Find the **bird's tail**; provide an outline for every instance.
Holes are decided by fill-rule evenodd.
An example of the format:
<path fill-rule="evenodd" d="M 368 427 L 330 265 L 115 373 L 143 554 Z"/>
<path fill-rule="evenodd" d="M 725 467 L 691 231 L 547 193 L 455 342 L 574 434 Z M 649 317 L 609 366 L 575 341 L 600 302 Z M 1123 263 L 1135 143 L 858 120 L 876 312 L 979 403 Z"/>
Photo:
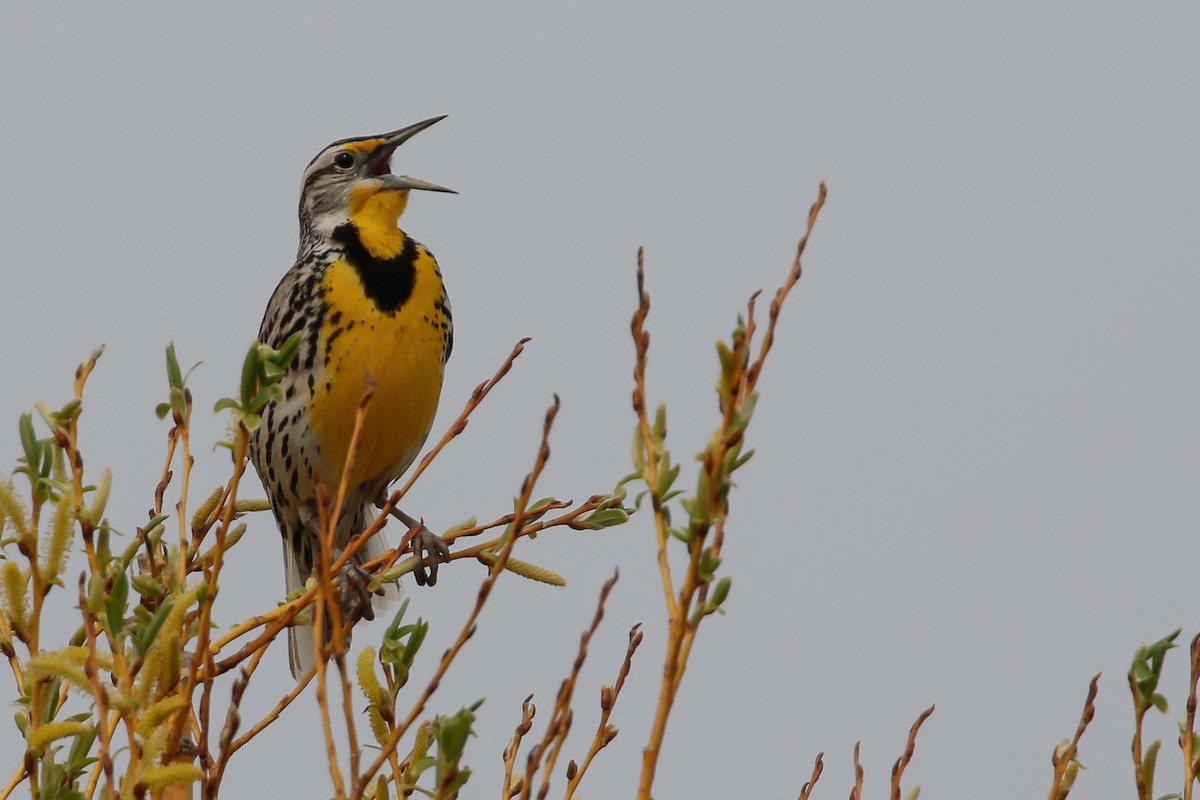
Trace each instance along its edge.
<path fill-rule="evenodd" d="M 319 537 L 306 530 L 302 536 L 283 537 L 287 595 L 303 588 L 316 567 L 315 562 Z M 315 639 L 312 624 L 294 625 L 288 629 L 289 663 L 293 677 L 300 681 L 315 665 L 316 659 Z M 368 540 L 356 553 L 353 560 L 357 564 L 363 564 L 384 555 L 390 548 L 383 533 L 379 532 Z M 383 594 L 372 599 L 376 611 L 386 607 L 404 597 L 399 583 L 389 583 L 382 587 Z M 352 519 L 346 528 L 354 533 L 362 531 L 374 518 L 374 510 L 365 506 L 356 519 Z M 310 620 L 314 613 L 311 608 L 308 613 Z"/>

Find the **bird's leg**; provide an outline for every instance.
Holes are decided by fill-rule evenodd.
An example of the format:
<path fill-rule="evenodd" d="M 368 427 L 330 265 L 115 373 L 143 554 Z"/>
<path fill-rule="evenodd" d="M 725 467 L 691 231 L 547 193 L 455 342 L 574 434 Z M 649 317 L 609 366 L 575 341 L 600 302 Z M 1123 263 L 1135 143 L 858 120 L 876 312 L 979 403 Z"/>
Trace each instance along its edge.
<path fill-rule="evenodd" d="M 410 530 L 416 529 L 411 538 L 411 550 L 417 560 L 417 566 L 413 573 L 418 585 L 435 585 L 439 563 L 447 563 L 451 560 L 449 547 L 444 539 L 427 528 L 424 523 L 410 516 L 398 508 L 392 506 L 390 513 Z M 386 497 L 382 497 L 375 502 L 378 508 L 386 507 Z"/>

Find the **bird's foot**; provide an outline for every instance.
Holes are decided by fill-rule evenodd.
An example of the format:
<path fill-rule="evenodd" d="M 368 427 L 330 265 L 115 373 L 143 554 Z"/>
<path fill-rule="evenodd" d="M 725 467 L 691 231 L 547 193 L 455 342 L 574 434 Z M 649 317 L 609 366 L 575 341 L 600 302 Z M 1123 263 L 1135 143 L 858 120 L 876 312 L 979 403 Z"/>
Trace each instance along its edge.
<path fill-rule="evenodd" d="M 432 532 L 422 523 L 418 523 L 419 529 L 412 535 L 410 546 L 412 552 L 417 560 L 417 566 L 413 573 L 418 585 L 432 585 L 436 583 L 438 567 L 440 563 L 448 563 L 450 559 L 450 550 L 447 542 L 440 536 Z"/>
<path fill-rule="evenodd" d="M 392 507 L 389 513 L 408 527 L 409 531 L 413 531 L 410 541 L 410 549 L 417 560 L 417 566 L 413 573 L 418 585 L 427 585 L 432 586 L 436 584 L 438 565 L 451 561 L 449 545 L 442 537 L 432 532 L 423 522 L 412 517 L 398 508 Z M 387 496 L 381 496 L 376 502 L 377 508 L 387 508 Z"/>
<path fill-rule="evenodd" d="M 372 592 L 368 589 L 372 575 L 359 565 L 351 562 L 346 564 L 340 571 L 341 581 L 340 604 L 342 613 L 345 619 L 355 622 L 362 619 L 373 620 L 375 616 L 372 599 Z"/>

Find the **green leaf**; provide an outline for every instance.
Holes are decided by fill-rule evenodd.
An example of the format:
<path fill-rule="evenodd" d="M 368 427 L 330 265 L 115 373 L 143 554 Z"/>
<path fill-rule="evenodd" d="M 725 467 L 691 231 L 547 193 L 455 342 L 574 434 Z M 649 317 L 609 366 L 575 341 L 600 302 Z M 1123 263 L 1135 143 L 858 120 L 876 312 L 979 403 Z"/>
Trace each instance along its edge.
<path fill-rule="evenodd" d="M 42 698 L 43 709 L 42 720 L 43 723 L 52 721 L 59 702 L 61 690 L 61 678 L 56 678 L 49 683 L 50 694 Z"/>
<path fill-rule="evenodd" d="M 670 535 L 684 543 L 690 545 L 693 537 L 690 531 L 675 527 L 668 527 L 668 531 Z"/>
<path fill-rule="evenodd" d="M 168 343 L 166 350 L 166 358 L 169 388 L 182 390 L 184 387 L 184 381 L 183 377 L 172 341 Z"/>
<path fill-rule="evenodd" d="M 655 489 L 655 493 L 661 498 L 666 495 L 677 478 L 681 468 L 680 464 L 671 465 L 669 453 L 664 451 L 659 464 L 658 483 Z"/>
<path fill-rule="evenodd" d="M 169 519 L 169 515 L 161 513 L 151 518 L 145 525 L 143 529 L 149 533 Z"/>
<path fill-rule="evenodd" d="M 467 740 L 472 733 L 472 724 L 475 718 L 473 713 L 464 708 L 454 715 L 442 718 L 441 725 L 437 738 L 440 754 L 448 760 L 455 761 L 462 755 Z"/>
<path fill-rule="evenodd" d="M 645 442 L 640 423 L 634 425 L 634 432 L 632 450 L 632 460 L 635 470 L 635 475 L 639 477 L 644 473 L 646 461 L 646 451 Z"/>
<path fill-rule="evenodd" d="M 428 631 L 429 624 L 419 618 L 412 633 L 409 637 L 401 657 L 401 663 L 407 666 L 411 667 Z"/>
<path fill-rule="evenodd" d="M 720 608 L 727 598 L 731 587 L 731 579 L 728 575 L 720 579 L 715 585 L 708 601 L 708 606 L 713 610 Z"/>
<path fill-rule="evenodd" d="M 247 405 L 254 394 L 256 390 L 261 369 L 260 345 L 256 341 L 249 349 L 243 363 L 240 386 L 240 398 L 243 405 Z"/>
<path fill-rule="evenodd" d="M 117 574 L 113 581 L 112 587 L 104 602 L 107 626 L 110 633 L 118 637 L 124 626 L 124 621 L 127 604 L 129 587 L 129 580 L 127 574 L 123 572 Z"/>
<path fill-rule="evenodd" d="M 295 359 L 299 351 L 303 336 L 303 331 L 295 331 L 276 352 L 275 364 L 283 370 L 290 366 L 291 362 Z"/>
<path fill-rule="evenodd" d="M 624 509 L 610 508 L 595 511 L 578 522 L 588 529 L 597 530 L 622 524 L 629 520 L 629 515 Z"/>
<path fill-rule="evenodd" d="M 138 634 L 135 641 L 135 646 L 139 655 L 145 655 L 151 648 L 162 626 L 173 608 L 173 600 L 167 599 L 160 607 L 152 619 Z"/>
<path fill-rule="evenodd" d="M 652 430 L 653 434 L 660 445 L 665 441 L 667 432 L 666 413 L 666 408 L 665 403 L 660 402 L 657 407 Z"/>
<path fill-rule="evenodd" d="M 1143 759 L 1143 767 L 1146 780 L 1146 790 L 1148 795 L 1152 794 L 1152 790 L 1157 758 L 1161 744 L 1161 740 L 1154 740 L 1146 749 Z"/>
<path fill-rule="evenodd" d="M 42 462 L 42 443 L 36 436 L 31 411 L 20 414 L 19 421 L 19 430 L 21 443 L 25 453 L 24 462 L 32 469 L 37 467 Z"/>

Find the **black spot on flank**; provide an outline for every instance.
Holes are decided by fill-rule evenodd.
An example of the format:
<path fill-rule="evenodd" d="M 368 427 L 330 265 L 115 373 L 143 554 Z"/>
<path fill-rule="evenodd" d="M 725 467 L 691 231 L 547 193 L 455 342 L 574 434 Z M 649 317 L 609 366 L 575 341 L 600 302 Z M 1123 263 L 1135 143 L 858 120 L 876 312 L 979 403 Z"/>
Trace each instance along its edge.
<path fill-rule="evenodd" d="M 332 326 L 338 326 L 343 315 L 341 311 L 336 311 L 329 316 L 329 321 Z"/>
<path fill-rule="evenodd" d="M 411 296 L 414 286 L 416 274 L 416 261 L 419 255 L 418 245 L 411 239 L 406 238 L 404 247 L 395 257 L 385 259 L 374 256 L 362 242 L 357 227 L 348 222 L 336 227 L 331 237 L 343 246 L 343 255 L 360 277 L 366 295 L 374 301 L 381 311 L 391 314 L 400 308 Z"/>

